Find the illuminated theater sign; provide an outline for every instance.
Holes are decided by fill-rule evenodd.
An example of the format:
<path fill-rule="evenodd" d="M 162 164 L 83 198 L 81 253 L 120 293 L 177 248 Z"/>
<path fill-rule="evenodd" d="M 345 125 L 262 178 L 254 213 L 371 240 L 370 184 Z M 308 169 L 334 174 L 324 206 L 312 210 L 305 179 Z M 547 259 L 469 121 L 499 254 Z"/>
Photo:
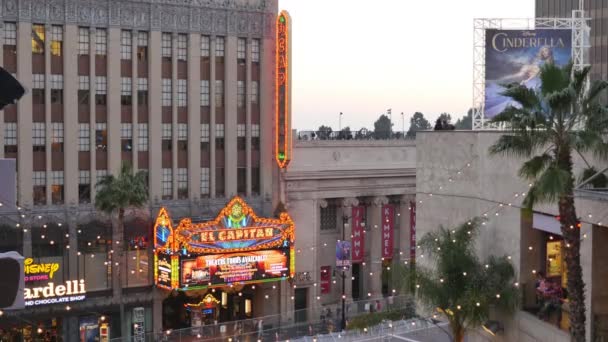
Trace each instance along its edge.
<path fill-rule="evenodd" d="M 275 121 L 276 125 L 275 130 L 275 148 L 276 160 L 280 168 L 286 168 L 290 161 L 291 157 L 291 58 L 291 18 L 286 11 L 281 11 L 276 22 L 276 89 L 275 102 L 276 114 Z"/>
<path fill-rule="evenodd" d="M 190 218 L 182 219 L 175 228 L 166 209 L 161 208 L 156 220 L 154 229 L 155 239 L 155 282 L 158 287 L 169 289 L 179 289 L 183 290 L 222 286 L 233 284 L 247 284 L 285 279 L 294 275 L 294 227 L 293 222 L 287 213 L 281 213 L 279 218 L 259 218 L 249 206 L 239 197 L 235 197 L 221 211 L 215 220 L 201 223 L 193 223 Z"/>

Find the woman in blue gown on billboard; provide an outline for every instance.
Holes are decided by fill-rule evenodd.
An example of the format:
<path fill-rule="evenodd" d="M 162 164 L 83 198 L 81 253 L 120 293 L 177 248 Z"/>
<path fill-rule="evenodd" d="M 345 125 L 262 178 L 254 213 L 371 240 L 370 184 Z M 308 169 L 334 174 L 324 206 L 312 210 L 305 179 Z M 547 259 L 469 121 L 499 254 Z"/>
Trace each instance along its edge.
<path fill-rule="evenodd" d="M 513 74 L 502 77 L 498 82 L 502 84 L 518 83 L 532 89 L 537 88 L 540 84 L 539 77 L 542 66 L 546 64 L 554 64 L 554 59 L 553 52 L 549 46 L 542 46 L 534 58 L 530 63 L 522 65 L 519 71 Z"/>

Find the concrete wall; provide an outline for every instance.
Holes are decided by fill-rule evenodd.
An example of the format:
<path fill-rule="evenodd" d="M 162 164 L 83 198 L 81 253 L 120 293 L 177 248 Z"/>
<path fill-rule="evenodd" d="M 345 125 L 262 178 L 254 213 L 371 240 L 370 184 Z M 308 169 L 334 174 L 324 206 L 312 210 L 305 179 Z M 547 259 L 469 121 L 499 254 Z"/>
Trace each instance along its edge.
<path fill-rule="evenodd" d="M 489 131 L 465 131 L 435 132 L 418 132 L 416 143 L 417 151 L 416 189 L 417 211 L 417 232 L 418 238 L 442 225 L 454 226 L 464 222 L 472 217 L 487 214 L 488 222 L 482 228 L 477 243 L 477 250 L 482 259 L 492 254 L 510 256 L 516 271 L 516 279 L 521 285 L 524 297 L 530 300 L 534 295 L 534 275 L 532 271 L 539 269 L 544 261 L 544 256 L 537 246 L 541 243 L 541 234 L 532 227 L 532 219 L 521 214 L 519 207 L 529 184 L 517 175 L 523 160 L 512 156 L 489 156 L 488 147 L 497 140 L 501 133 Z M 606 197 L 592 196 L 579 191 L 576 198 L 577 213 L 583 221 L 581 232 L 584 236 L 581 251 L 581 261 L 583 268 L 583 279 L 586 285 L 587 325 L 588 341 L 591 337 L 593 314 L 605 313 L 608 305 L 606 286 L 608 279 L 608 268 L 603 262 L 608 255 L 601 248 L 608 240 L 608 230 L 598 225 L 593 226 L 605 213 L 608 203 Z M 524 312 L 519 312 L 513 317 L 503 319 L 507 327 L 505 339 L 511 341 L 533 341 L 562 340 L 562 332 Z M 551 215 L 557 215 L 557 205 L 538 205 L 534 210 Z M 580 171 L 584 164 L 581 159 L 574 156 L 575 174 Z M 600 167 L 605 164 L 587 158 L 591 163 Z"/>

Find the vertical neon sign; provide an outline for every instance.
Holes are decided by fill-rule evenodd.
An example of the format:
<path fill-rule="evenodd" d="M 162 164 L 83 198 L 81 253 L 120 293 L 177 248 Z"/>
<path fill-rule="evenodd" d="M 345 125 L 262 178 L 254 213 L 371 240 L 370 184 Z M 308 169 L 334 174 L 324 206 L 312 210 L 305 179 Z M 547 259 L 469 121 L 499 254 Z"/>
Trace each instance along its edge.
<path fill-rule="evenodd" d="M 280 168 L 286 168 L 291 158 L 291 19 L 289 15 L 286 11 L 281 11 L 276 22 L 276 83 L 275 106 L 276 113 L 275 122 L 275 158 Z"/>

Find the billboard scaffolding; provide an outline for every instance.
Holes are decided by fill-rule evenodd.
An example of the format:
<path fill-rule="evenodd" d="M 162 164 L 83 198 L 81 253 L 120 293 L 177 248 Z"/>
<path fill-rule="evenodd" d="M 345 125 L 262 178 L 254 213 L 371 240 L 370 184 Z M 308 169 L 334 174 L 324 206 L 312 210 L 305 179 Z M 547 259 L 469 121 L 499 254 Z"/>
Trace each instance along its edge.
<path fill-rule="evenodd" d="M 499 126 L 488 124 L 485 113 L 486 87 L 486 31 L 490 29 L 501 30 L 571 30 L 571 42 L 572 46 L 571 53 L 574 69 L 581 69 L 588 65 L 588 61 L 587 52 L 589 48 L 589 29 L 588 22 L 590 18 L 584 17 L 584 11 L 578 10 L 574 10 L 571 18 L 530 18 L 520 19 L 486 18 L 474 19 L 473 73 L 472 130 L 493 129 L 501 129 Z"/>

